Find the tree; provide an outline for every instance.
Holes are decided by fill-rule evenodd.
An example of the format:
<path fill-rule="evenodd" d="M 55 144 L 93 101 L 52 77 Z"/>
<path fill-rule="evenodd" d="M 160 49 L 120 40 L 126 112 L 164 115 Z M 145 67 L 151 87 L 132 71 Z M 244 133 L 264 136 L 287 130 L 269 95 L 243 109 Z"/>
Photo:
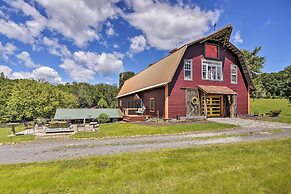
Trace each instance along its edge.
<path fill-rule="evenodd" d="M 255 47 L 255 49 L 251 51 L 249 51 L 245 49 L 242 50 L 243 53 L 247 63 L 251 72 L 251 76 L 256 87 L 256 90 L 251 92 L 251 96 L 252 98 L 256 98 L 264 96 L 264 88 L 262 88 L 262 83 L 260 79 L 257 77 L 262 73 L 262 69 L 266 60 L 264 56 L 259 56 L 258 54 L 261 49 L 261 47 Z"/>
<path fill-rule="evenodd" d="M 105 113 L 101 113 L 97 119 L 98 123 L 106 123 L 110 121 L 110 120 L 109 116 Z"/>
<path fill-rule="evenodd" d="M 251 72 L 252 78 L 255 78 L 258 74 L 262 73 L 262 69 L 266 61 L 265 57 L 264 56 L 260 56 L 257 54 L 261 51 L 261 47 L 259 46 L 260 47 L 255 47 L 255 49 L 251 51 L 249 51 L 245 49 L 242 50 L 243 53 L 247 63 L 249 67 Z"/>
<path fill-rule="evenodd" d="M 108 105 L 106 101 L 102 98 L 98 101 L 98 107 L 101 108 L 108 108 Z"/>
<path fill-rule="evenodd" d="M 54 115 L 57 108 L 72 108 L 77 107 L 77 98 L 73 95 L 66 92 L 60 90 L 51 84 L 39 82 L 34 80 L 27 80 L 18 80 L 14 85 L 11 91 L 11 93 L 6 104 L 7 109 L 6 110 L 11 120 L 15 121 L 26 120 L 31 120 L 40 117 L 50 118 Z"/>
<path fill-rule="evenodd" d="M 126 80 L 127 80 L 135 75 L 134 72 L 128 71 L 120 73 L 119 78 L 119 88 L 121 88 Z"/>

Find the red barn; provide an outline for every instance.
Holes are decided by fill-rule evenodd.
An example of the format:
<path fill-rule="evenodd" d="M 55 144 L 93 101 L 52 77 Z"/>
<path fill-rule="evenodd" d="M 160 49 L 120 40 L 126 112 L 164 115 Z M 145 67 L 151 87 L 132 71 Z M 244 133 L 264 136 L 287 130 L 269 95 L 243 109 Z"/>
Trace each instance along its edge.
<path fill-rule="evenodd" d="M 151 65 L 147 68 L 126 81 L 122 87 L 117 97 L 120 108 L 127 114 L 139 114 L 148 115 L 153 117 L 174 118 L 178 116 L 183 117 L 208 116 L 231 117 L 240 114 L 249 114 L 250 99 L 249 98 L 250 90 L 254 88 L 250 73 L 242 52 L 229 41 L 232 30 L 230 25 L 220 30 L 198 40 L 191 42 L 171 51 L 167 56 Z"/>

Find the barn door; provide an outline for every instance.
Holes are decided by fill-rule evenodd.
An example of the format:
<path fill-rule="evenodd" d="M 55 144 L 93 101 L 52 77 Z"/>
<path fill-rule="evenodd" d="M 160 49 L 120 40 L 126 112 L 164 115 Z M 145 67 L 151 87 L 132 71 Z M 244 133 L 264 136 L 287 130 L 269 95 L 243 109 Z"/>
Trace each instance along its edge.
<path fill-rule="evenodd" d="M 187 117 L 200 116 L 200 110 L 199 93 L 198 89 L 187 89 L 186 92 L 186 115 Z"/>

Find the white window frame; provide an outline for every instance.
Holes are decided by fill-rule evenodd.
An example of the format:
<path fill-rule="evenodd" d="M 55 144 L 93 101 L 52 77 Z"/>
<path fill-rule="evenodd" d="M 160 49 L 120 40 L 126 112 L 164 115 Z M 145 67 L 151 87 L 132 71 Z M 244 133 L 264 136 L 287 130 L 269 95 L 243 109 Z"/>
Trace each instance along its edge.
<path fill-rule="evenodd" d="M 119 106 L 122 107 L 122 100 L 119 100 Z"/>
<path fill-rule="evenodd" d="M 184 80 L 188 81 L 192 81 L 193 75 L 193 70 L 192 59 L 186 59 L 188 60 L 184 60 L 184 76 Z M 190 78 L 186 78 L 186 72 L 185 74 L 186 71 L 190 71 Z M 188 67 L 185 66 L 188 65 Z M 189 67 L 191 68 L 188 68 Z"/>
<path fill-rule="evenodd" d="M 230 74 L 231 78 L 231 83 L 233 84 L 237 84 L 238 80 L 238 76 L 237 65 L 233 64 L 231 64 Z M 233 81 L 232 76 L 235 76 L 236 79 L 234 80 Z M 234 73 L 233 71 L 234 69 Z"/>
<path fill-rule="evenodd" d="M 201 62 L 201 76 L 202 80 L 217 81 L 223 81 L 223 74 L 222 61 L 211 60 L 207 59 L 202 59 Z M 213 74 L 209 75 L 208 68 L 209 70 L 209 66 L 213 68 L 215 68 L 215 77 Z M 203 67 L 206 67 L 206 71 L 205 73 L 206 77 L 203 77 L 203 73 L 204 71 Z M 217 79 L 219 72 L 220 74 L 220 79 Z M 217 71 L 219 66 L 220 70 L 221 71 Z"/>

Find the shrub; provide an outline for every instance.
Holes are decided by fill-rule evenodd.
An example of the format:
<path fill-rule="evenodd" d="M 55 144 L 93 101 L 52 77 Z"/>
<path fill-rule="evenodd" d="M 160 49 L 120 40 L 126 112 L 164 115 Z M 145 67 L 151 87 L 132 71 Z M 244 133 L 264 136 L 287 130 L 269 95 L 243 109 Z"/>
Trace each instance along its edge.
<path fill-rule="evenodd" d="M 279 116 L 279 114 L 283 111 L 281 110 L 271 110 L 270 112 L 270 116 L 273 117 Z"/>
<path fill-rule="evenodd" d="M 109 117 L 106 113 L 101 113 L 97 119 L 98 123 L 104 123 L 109 122 L 110 118 Z"/>

